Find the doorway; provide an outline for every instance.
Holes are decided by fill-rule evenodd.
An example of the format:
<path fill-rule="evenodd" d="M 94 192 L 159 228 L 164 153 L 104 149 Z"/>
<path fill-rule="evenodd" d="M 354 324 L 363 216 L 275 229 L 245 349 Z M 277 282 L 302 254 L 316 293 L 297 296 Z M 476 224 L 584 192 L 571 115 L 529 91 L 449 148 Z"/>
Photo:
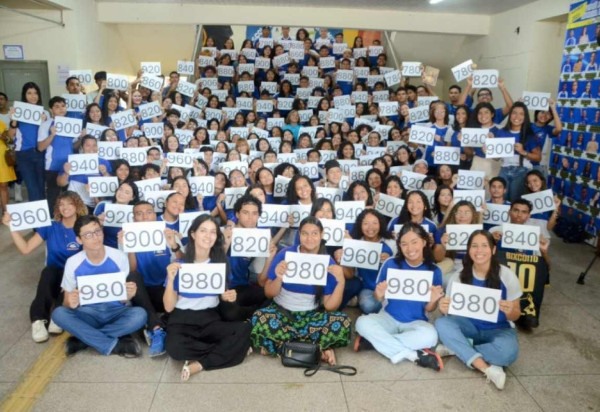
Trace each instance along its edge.
<path fill-rule="evenodd" d="M 0 90 L 7 94 L 10 101 L 20 100 L 21 96 L 22 86 L 28 82 L 34 82 L 40 87 L 43 106 L 46 106 L 50 96 L 48 68 L 46 61 L 18 61 L 0 60 Z"/>

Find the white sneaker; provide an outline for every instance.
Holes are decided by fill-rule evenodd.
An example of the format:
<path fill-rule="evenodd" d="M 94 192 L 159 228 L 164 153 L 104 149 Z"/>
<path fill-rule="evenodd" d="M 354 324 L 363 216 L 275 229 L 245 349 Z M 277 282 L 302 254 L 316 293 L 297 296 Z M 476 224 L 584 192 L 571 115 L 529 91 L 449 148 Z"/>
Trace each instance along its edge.
<path fill-rule="evenodd" d="M 22 185 L 18 184 L 15 184 L 14 187 L 14 196 L 15 202 L 23 202 L 22 191 Z"/>
<path fill-rule="evenodd" d="M 441 357 L 445 357 L 454 356 L 457 354 L 456 353 L 448 348 L 444 345 L 440 343 L 435 347 L 435 352 Z"/>
<path fill-rule="evenodd" d="M 490 381 L 496 386 L 498 390 L 503 390 L 505 385 L 506 375 L 502 367 L 494 365 L 489 366 L 484 372 L 487 378 L 488 383 Z"/>
<path fill-rule="evenodd" d="M 61 334 L 63 333 L 63 329 L 61 328 L 51 320 L 50 321 L 48 328 L 48 332 L 51 334 L 57 334 L 55 335 Z"/>
<path fill-rule="evenodd" d="M 32 337 L 35 342 L 39 343 L 47 341 L 49 338 L 48 332 L 45 325 L 48 322 L 44 320 L 38 320 L 32 323 Z"/>

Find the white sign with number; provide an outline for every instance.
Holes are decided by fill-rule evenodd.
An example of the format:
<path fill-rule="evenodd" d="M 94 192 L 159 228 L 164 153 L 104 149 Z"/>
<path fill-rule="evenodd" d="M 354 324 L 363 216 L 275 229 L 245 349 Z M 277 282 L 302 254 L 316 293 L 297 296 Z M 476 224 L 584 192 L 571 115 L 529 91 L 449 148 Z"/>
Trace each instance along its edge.
<path fill-rule="evenodd" d="M 282 282 L 287 283 L 309 285 L 325 286 L 327 282 L 327 271 L 330 261 L 330 255 L 311 254 L 292 252 L 288 251 L 285 255 L 285 261 L 287 265 L 287 269 Z"/>
<path fill-rule="evenodd" d="M 554 194 L 551 189 L 547 189 L 539 192 L 521 195 L 523 199 L 529 200 L 532 204 L 533 208 L 530 214 L 535 214 L 547 212 L 556 210 L 556 206 L 554 202 Z"/>
<path fill-rule="evenodd" d="M 481 171 L 475 171 L 460 169 L 458 173 L 457 189 L 462 189 L 475 190 L 484 188 L 485 176 L 485 172 Z"/>
<path fill-rule="evenodd" d="M 536 252 L 539 252 L 540 240 L 540 227 L 538 226 L 506 223 L 502 225 L 502 240 L 501 238 L 502 248 L 521 250 L 528 250 Z"/>
<path fill-rule="evenodd" d="M 462 200 L 468 201 L 474 205 L 477 211 L 481 211 L 484 203 L 485 203 L 485 190 L 455 190 L 453 196 L 453 200 L 454 204 Z"/>
<path fill-rule="evenodd" d="M 161 121 L 157 123 L 145 123 L 142 125 L 142 129 L 146 137 L 150 139 L 161 139 L 164 135 L 164 125 Z"/>
<path fill-rule="evenodd" d="M 354 223 L 359 214 L 365 209 L 365 201 L 340 201 L 335 203 L 335 214 L 337 219 L 346 223 Z"/>
<path fill-rule="evenodd" d="M 137 222 L 133 223 L 123 223 L 123 251 L 126 253 L 158 251 L 164 251 L 167 247 L 166 238 L 164 233 L 166 226 L 165 222 Z"/>
<path fill-rule="evenodd" d="M 162 73 L 161 66 L 161 62 L 141 62 L 141 67 L 142 73 L 147 74 L 155 75 L 157 76 L 161 74 Z"/>
<path fill-rule="evenodd" d="M 73 77 L 71 76 L 77 77 L 80 83 L 86 85 L 90 85 L 94 82 L 94 78 L 91 70 L 69 70 L 69 77 Z"/>
<path fill-rule="evenodd" d="M 141 147 L 143 148 L 126 148 L 124 147 L 120 149 L 120 158 L 127 161 L 130 166 L 143 166 L 147 161 L 147 148 Z"/>
<path fill-rule="evenodd" d="M 317 186 L 316 191 L 317 198 L 325 198 L 329 200 L 333 203 L 335 204 L 337 202 L 342 200 L 342 197 L 343 193 L 338 188 L 318 187 Z"/>
<path fill-rule="evenodd" d="M 323 239 L 326 243 L 326 246 L 342 246 L 345 238 L 345 223 L 342 221 L 334 219 L 319 219 L 323 226 L 324 230 L 323 235 Z"/>
<path fill-rule="evenodd" d="M 384 215 L 393 218 L 398 217 L 404 205 L 404 200 L 399 198 L 382 193 L 379 193 L 379 197 L 374 207 L 374 209 L 378 211 Z"/>
<path fill-rule="evenodd" d="M 51 226 L 51 219 L 48 206 L 48 202 L 44 200 L 7 205 L 7 211 L 10 216 L 10 228 L 11 232 L 48 226 Z"/>
<path fill-rule="evenodd" d="M 88 179 L 89 193 L 90 197 L 110 197 L 114 195 L 118 187 L 118 178 L 115 176 L 109 176 L 105 177 L 104 176 L 100 177 L 89 177 Z"/>
<path fill-rule="evenodd" d="M 79 293 L 79 301 L 81 306 L 99 303 L 103 303 L 127 300 L 126 279 L 129 273 L 121 272 L 115 273 L 77 276 L 77 286 Z"/>
<path fill-rule="evenodd" d="M 72 154 L 68 156 L 68 162 L 70 166 L 69 174 L 72 176 L 79 175 L 83 175 L 98 174 L 99 162 L 97 154 Z"/>
<path fill-rule="evenodd" d="M 285 228 L 289 227 L 289 206 L 285 205 L 269 204 L 266 203 L 262 205 L 262 212 L 258 221 L 258 227 L 281 227 Z"/>
<path fill-rule="evenodd" d="M 510 205 L 487 203 L 486 207 L 483 211 L 483 223 L 494 225 L 501 225 L 505 223 L 509 223 L 510 219 L 509 215 Z"/>
<path fill-rule="evenodd" d="M 109 89 L 127 91 L 129 86 L 129 81 L 127 76 L 118 74 L 107 73 L 106 83 L 106 87 Z"/>
<path fill-rule="evenodd" d="M 65 137 L 77 138 L 81 135 L 82 127 L 82 120 L 68 117 L 57 116 L 54 120 L 54 126 L 57 135 Z"/>
<path fill-rule="evenodd" d="M 150 179 L 146 179 L 134 182 L 138 188 L 138 191 L 142 194 L 148 192 L 161 190 L 162 186 L 161 178 L 157 177 Z"/>
<path fill-rule="evenodd" d="M 409 301 L 429 302 L 431 298 L 431 288 L 433 280 L 433 271 L 404 270 L 394 269 L 388 269 L 386 278 L 387 284 L 387 288 L 385 294 L 386 299 L 408 300 Z"/>
<path fill-rule="evenodd" d="M 482 147 L 485 143 L 489 133 L 489 129 L 475 128 L 463 128 L 461 131 L 461 147 Z"/>
<path fill-rule="evenodd" d="M 178 272 L 178 285 L 179 293 L 200 294 L 214 295 L 224 293 L 226 286 L 226 263 L 201 263 L 199 264 L 182 264 Z"/>
<path fill-rule="evenodd" d="M 398 114 L 398 102 L 380 102 L 379 105 L 379 115 L 387 117 L 392 116 L 397 116 Z"/>
<path fill-rule="evenodd" d="M 402 73 L 398 70 L 394 70 L 384 74 L 384 77 L 388 87 L 392 87 L 401 83 Z"/>
<path fill-rule="evenodd" d="M 458 65 L 453 67 L 451 70 L 457 82 L 459 82 L 467 78 L 473 74 L 473 61 L 470 59 Z"/>
<path fill-rule="evenodd" d="M 499 75 L 498 70 L 474 70 L 473 73 L 473 85 L 472 83 L 473 88 L 494 88 L 498 87 Z"/>
<path fill-rule="evenodd" d="M 179 233 L 182 233 L 183 238 L 187 238 L 189 229 L 196 218 L 202 215 L 211 213 L 208 211 L 199 211 L 197 212 L 191 212 L 183 213 L 179 214 L 178 220 L 179 224 Z"/>
<path fill-rule="evenodd" d="M 402 62 L 402 76 L 407 77 L 421 77 L 422 69 L 422 63 L 420 62 Z"/>
<path fill-rule="evenodd" d="M 410 123 L 415 123 L 427 121 L 429 120 L 429 107 L 425 106 L 419 106 L 421 107 L 416 107 L 409 109 L 409 119 Z"/>
<path fill-rule="evenodd" d="M 225 208 L 228 209 L 233 209 L 235 204 L 237 200 L 245 194 L 246 188 L 246 187 L 235 188 L 231 187 L 233 188 L 226 188 L 224 189 L 225 197 Z"/>
<path fill-rule="evenodd" d="M 168 161 L 168 167 L 178 167 L 186 169 L 192 169 L 195 157 L 192 155 L 184 153 L 168 152 L 166 158 Z"/>
<path fill-rule="evenodd" d="M 413 172 L 408 170 L 402 170 L 401 181 L 405 188 L 411 190 L 421 190 L 423 187 L 423 181 L 427 176 L 422 174 Z"/>
<path fill-rule="evenodd" d="M 423 145 L 430 146 L 434 144 L 435 133 L 435 129 L 430 127 L 425 126 L 413 125 L 410 130 L 409 142 L 418 144 Z"/>
<path fill-rule="evenodd" d="M 434 163 L 438 165 L 444 164 L 449 165 L 460 165 L 460 148 L 456 147 L 446 146 L 435 146 L 433 155 Z"/>
<path fill-rule="evenodd" d="M 274 197 L 286 197 L 288 186 L 291 179 L 283 176 L 278 176 L 275 178 L 274 191 Z"/>
<path fill-rule="evenodd" d="M 199 196 L 197 195 L 206 196 L 214 196 L 214 192 L 215 188 L 214 181 L 215 180 L 213 176 L 189 176 L 188 181 L 190 186 L 190 190 L 193 196 Z"/>
<path fill-rule="evenodd" d="M 536 110 L 547 111 L 549 107 L 551 95 L 550 93 L 538 92 L 524 91 L 522 96 L 522 100 L 529 110 Z"/>
<path fill-rule="evenodd" d="M 499 305 L 502 292 L 500 289 L 494 289 L 453 282 L 451 285 L 451 300 L 448 313 L 453 315 L 476 319 L 495 323 L 498 319 Z"/>
<path fill-rule="evenodd" d="M 271 238 L 270 229 L 251 229 L 234 227 L 232 231 L 231 250 L 231 257 L 269 257 L 269 249 Z"/>
<path fill-rule="evenodd" d="M 41 106 L 25 103 L 19 101 L 15 101 L 13 106 L 14 112 L 11 119 L 17 121 L 30 124 L 37 125 L 39 126 L 42 123 L 43 107 Z"/>
<path fill-rule="evenodd" d="M 483 229 L 483 225 L 479 224 L 447 224 L 446 227 L 446 232 L 448 235 L 448 240 L 446 244 L 446 250 L 461 251 L 467 251 L 467 246 L 468 240 L 471 235 L 474 231 Z"/>
<path fill-rule="evenodd" d="M 154 117 L 161 116 L 163 112 L 162 108 L 158 102 L 155 101 L 150 103 L 139 105 L 139 114 L 142 120 L 146 120 L 150 119 Z"/>
<path fill-rule="evenodd" d="M 311 207 L 310 205 L 297 205 L 289 205 L 289 211 L 292 221 L 291 227 L 298 228 L 302 220 L 310 215 Z"/>
<path fill-rule="evenodd" d="M 105 218 L 104 221 L 103 226 L 108 227 L 115 227 L 119 228 L 123 226 L 123 224 L 133 222 L 133 205 L 125 205 L 110 203 L 105 203 L 104 214 Z"/>
<path fill-rule="evenodd" d="M 86 133 L 93 136 L 94 138 L 99 139 L 104 131 L 108 129 L 108 127 L 106 126 L 93 124 L 88 122 L 86 125 Z M 98 145 L 100 145 L 100 143 L 109 143 L 107 142 L 100 142 L 99 140 Z M 104 156 L 99 156 L 102 157 Z"/>
<path fill-rule="evenodd" d="M 110 116 L 114 126 L 114 129 L 118 131 L 130 127 L 137 125 L 137 119 L 133 109 L 123 111 L 118 112 Z"/>
<path fill-rule="evenodd" d="M 515 154 L 514 150 L 515 138 L 512 137 L 508 138 L 493 138 L 485 140 L 485 158 L 513 158 L 514 154 Z"/>
<path fill-rule="evenodd" d="M 171 193 L 175 193 L 175 191 L 169 190 L 161 190 L 157 191 L 144 192 L 144 200 L 152 204 L 156 213 L 162 213 L 165 207 L 166 199 Z"/>
<path fill-rule="evenodd" d="M 342 258 L 340 264 L 343 266 L 361 268 L 372 270 L 377 270 L 379 267 L 383 244 L 379 242 L 373 242 L 350 239 L 345 238 L 343 242 L 343 249 Z"/>
<path fill-rule="evenodd" d="M 193 75 L 194 73 L 194 62 L 192 61 L 188 61 L 178 60 L 177 65 L 177 72 L 181 75 Z"/>
<path fill-rule="evenodd" d="M 78 112 L 85 112 L 87 104 L 87 99 L 86 95 L 82 94 L 63 94 L 62 96 L 66 101 L 67 111 Z"/>
<path fill-rule="evenodd" d="M 160 91 L 162 87 L 163 83 L 163 79 L 157 76 L 148 74 L 144 74 L 141 78 L 140 84 L 144 87 L 153 91 Z"/>

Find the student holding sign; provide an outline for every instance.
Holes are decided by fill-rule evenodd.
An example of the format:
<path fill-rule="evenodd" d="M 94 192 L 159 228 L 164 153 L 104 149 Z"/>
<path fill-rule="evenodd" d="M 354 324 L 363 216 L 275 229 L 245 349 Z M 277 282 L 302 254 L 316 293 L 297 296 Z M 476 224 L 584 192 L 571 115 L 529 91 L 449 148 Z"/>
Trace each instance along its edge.
<path fill-rule="evenodd" d="M 235 366 L 243 361 L 250 348 L 250 324 L 243 322 L 224 322 L 217 308 L 220 300 L 231 302 L 236 300 L 236 293 L 235 289 L 225 290 L 225 277 L 228 272 L 227 259 L 224 248 L 224 237 L 215 219 L 208 215 L 201 215 L 194 220 L 189 230 L 189 241 L 183 261 L 172 262 L 168 267 L 163 300 L 165 309 L 169 313 L 168 330 L 166 345 L 167 352 L 174 360 L 185 361 L 181 373 L 181 381 L 188 381 L 191 375 L 204 371 Z M 182 267 L 182 263 L 189 264 L 200 264 L 187 271 Z M 219 270 L 214 264 L 221 264 L 224 271 Z"/>
<path fill-rule="evenodd" d="M 357 352 L 361 346 L 361 340 L 364 339 L 374 346 L 377 351 L 389 359 L 394 365 L 406 359 L 422 367 L 428 367 L 438 371 L 444 368 L 441 358 L 429 349 L 437 344 L 437 334 L 434 327 L 428 322 L 426 313 L 434 311 L 440 299 L 444 294 L 442 288 L 442 275 L 440 269 L 435 266 L 429 244 L 429 235 L 419 224 L 405 223 L 400 232 L 397 242 L 398 252 L 396 256 L 385 261 L 377 277 L 374 298 L 384 303 L 384 308 L 377 313 L 360 316 L 356 323 L 357 336 L 354 347 Z"/>
<path fill-rule="evenodd" d="M 141 329 L 146 322 L 146 312 L 141 308 L 128 306 L 127 302 L 136 294 L 136 286 L 134 282 L 126 282 L 129 267 L 127 256 L 121 251 L 103 245 L 103 230 L 98 218 L 94 216 L 80 216 L 73 227 L 78 241 L 83 250 L 67 260 L 61 286 L 64 291 L 64 300 L 63 305 L 55 309 L 52 316 L 54 322 L 72 335 L 66 342 L 66 352 L 68 356 L 88 347 L 92 347 L 103 355 L 117 354 L 126 357 L 138 357 L 141 353 L 140 347 L 134 339 L 128 335 Z"/>
<path fill-rule="evenodd" d="M 24 255 L 29 254 L 46 242 L 46 267 L 42 270 L 35 297 L 30 308 L 30 319 L 32 323 L 32 336 L 34 341 L 39 343 L 48 340 L 48 333 L 63 333 L 52 321 L 47 331 L 45 324 L 50 320 L 51 310 L 55 305 L 60 294 L 60 283 L 63 276 L 64 266 L 67 259 L 80 251 L 80 246 L 77 242 L 73 227 L 78 216 L 83 216 L 87 214 L 87 209 L 80 198 L 76 193 L 67 191 L 59 195 L 54 211 L 54 218 L 50 226 L 38 227 L 34 235 L 26 240 L 18 230 L 21 223 L 25 220 L 25 216 L 12 216 L 8 213 L 4 214 L 2 221 L 6 225 L 12 227 L 11 236 L 18 250 Z"/>
<path fill-rule="evenodd" d="M 499 175 L 501 164 L 498 159 L 486 159 L 482 147 L 467 147 L 465 133 L 465 129 L 463 128 L 459 137 L 462 147 L 465 147 L 465 152 L 468 157 L 472 157 L 472 161 L 470 170 L 485 172 L 485 177 L 488 179 Z M 488 129 L 488 136 L 485 138 L 492 138 L 498 133 L 499 129 L 494 123 L 494 108 L 488 101 L 477 105 L 471 114 L 467 124 L 469 128 L 473 128 Z"/>
<path fill-rule="evenodd" d="M 428 231 L 430 238 L 431 244 L 433 244 L 433 235 L 438 228 L 432 219 L 431 208 L 429 201 L 423 192 L 418 190 L 415 190 L 408 193 L 407 197 L 399 216 L 391 220 L 388 226 L 388 230 L 392 231 L 397 224 L 403 224 L 411 222 L 420 225 L 424 225 L 428 227 Z"/>
<path fill-rule="evenodd" d="M 441 355 L 448 350 L 454 352 L 468 367 L 481 371 L 500 391 L 504 388 L 506 376 L 503 367 L 510 366 L 518 357 L 518 344 L 516 332 L 511 323 L 520 317 L 519 300 L 522 292 L 517 277 L 508 267 L 501 265 L 495 256 L 496 246 L 494 239 L 489 232 L 481 230 L 472 233 L 469 239 L 463 269 L 452 278 L 448 286 L 447 295 L 440 300 L 440 310 L 445 316 L 437 319 L 435 325 L 444 348 L 438 345 L 437 349 Z M 500 291 L 495 297 L 482 295 L 479 291 L 488 289 Z M 455 285 L 471 285 L 475 287 L 459 291 Z"/>
<path fill-rule="evenodd" d="M 322 360 L 334 366 L 336 362 L 334 348 L 347 346 L 350 336 L 350 319 L 345 313 L 336 311 L 342 300 L 345 281 L 342 268 L 336 264 L 331 257 L 326 256 L 327 268 L 315 258 L 319 255 L 327 255 L 325 247 L 322 243 L 323 227 L 317 218 L 307 217 L 299 224 L 300 245 L 287 247 L 278 252 L 270 265 L 265 286 L 265 295 L 274 300 L 272 304 L 255 312 L 252 319 L 252 332 L 251 337 L 253 347 L 260 348 L 262 354 L 275 356 L 279 351 L 283 343 L 289 341 L 304 340 L 319 344 L 323 354 Z M 290 253 L 305 255 L 309 258 L 298 262 Z"/>
<path fill-rule="evenodd" d="M 10 109 L 9 135 L 15 142 L 16 158 L 19 172 L 27 188 L 29 202 L 45 199 L 45 189 L 44 168 L 45 162 L 44 153 L 37 150 L 38 134 L 41 123 L 51 116 L 43 109 L 40 88 L 36 83 L 29 82 L 22 85 L 21 102 L 15 102 L 15 106 Z"/>
<path fill-rule="evenodd" d="M 125 208 L 113 208 L 107 205 L 132 206 L 139 202 L 139 192 L 137 186 L 131 181 L 124 181 L 119 184 L 115 193 L 111 200 L 105 200 L 97 204 L 93 214 L 99 218 L 104 230 L 104 244 L 114 248 L 118 248 L 118 234 L 121 230 L 122 223 L 131 222 Z"/>
<path fill-rule="evenodd" d="M 534 204 L 538 206 L 542 205 L 546 210 L 542 212 L 533 213 L 530 218 L 543 220 L 547 222 L 546 228 L 549 231 L 553 230 L 556 225 L 560 213 L 561 201 L 556 195 L 535 199 Z M 525 195 L 528 195 L 548 191 L 545 176 L 538 170 L 530 170 L 525 177 Z"/>
<path fill-rule="evenodd" d="M 556 109 L 556 102 L 550 98 L 549 105 L 549 110 L 536 110 L 534 113 L 534 120 L 531 124 L 532 130 L 542 147 L 542 158 L 538 168 L 545 175 L 547 175 L 553 142 L 553 138 L 560 136 L 563 129 L 562 123 Z M 553 122 L 555 123 L 553 125 L 549 124 Z"/>

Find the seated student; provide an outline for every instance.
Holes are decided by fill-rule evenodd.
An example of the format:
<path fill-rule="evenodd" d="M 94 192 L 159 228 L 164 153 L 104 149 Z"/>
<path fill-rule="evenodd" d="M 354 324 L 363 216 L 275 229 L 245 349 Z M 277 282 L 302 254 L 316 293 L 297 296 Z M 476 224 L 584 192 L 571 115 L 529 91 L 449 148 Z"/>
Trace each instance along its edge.
<path fill-rule="evenodd" d="M 426 225 L 432 241 L 433 241 L 433 235 L 437 228 L 432 219 L 431 212 L 431 207 L 427 198 L 423 192 L 416 190 L 408 193 L 406 200 L 399 216 L 391 220 L 388 226 L 389 231 L 393 232 L 395 225 L 411 222 L 422 225 Z"/>
<path fill-rule="evenodd" d="M 85 276 L 100 275 L 123 272 L 129 274 L 129 264 L 126 255 L 118 250 L 103 245 L 103 231 L 98 217 L 85 215 L 78 218 L 73 229 L 83 250 L 67 260 L 61 286 L 65 292 L 63 306 L 57 307 L 52 314 L 53 321 L 73 336 L 66 341 L 66 354 L 71 355 L 90 346 L 103 355 L 116 354 L 127 357 L 136 357 L 141 355 L 140 348 L 136 341 L 128 335 L 142 328 L 146 321 L 146 313 L 142 308 L 130 307 L 126 303 L 117 301 L 91 304 L 82 306 L 78 284 L 78 279 Z M 131 300 L 136 293 L 136 283 L 126 282 L 127 300 Z"/>
<path fill-rule="evenodd" d="M 87 209 L 78 195 L 73 192 L 67 191 L 60 194 L 56 202 L 52 224 L 46 227 L 37 228 L 34 235 L 28 239 L 24 238 L 21 232 L 11 231 L 11 236 L 18 250 L 24 255 L 28 255 L 46 241 L 46 261 L 39 280 L 35 297 L 30 306 L 30 319 L 32 323 L 32 337 L 34 341 L 40 343 L 48 340 L 48 333 L 57 334 L 62 333 L 62 329 L 50 320 L 51 311 L 57 302 L 60 294 L 60 284 L 63 276 L 65 261 L 82 249 L 77 242 L 73 226 L 78 216 L 83 216 L 87 214 Z M 10 213 L 5 213 L 1 222 L 10 227 L 11 219 Z M 50 319 L 48 330 L 45 325 Z"/>
<path fill-rule="evenodd" d="M 361 316 L 357 319 L 356 326 L 357 336 L 353 350 L 358 351 L 364 344 L 360 343 L 364 339 L 394 364 L 407 360 L 414 362 L 423 367 L 428 367 L 438 371 L 444 368 L 441 358 L 434 352 L 428 349 L 437 343 L 437 334 L 434 327 L 427 320 L 426 312 L 431 312 L 436 309 L 440 298 L 444 295 L 442 288 L 442 275 L 440 269 L 435 266 L 431 250 L 428 245 L 429 237 L 427 233 L 419 224 L 411 223 L 405 223 L 400 232 L 397 241 L 398 252 L 396 256 L 387 260 L 383 265 L 376 280 L 374 295 L 377 300 L 384 303 L 384 308 L 377 313 Z M 421 302 L 398 299 L 385 299 L 385 295 L 388 288 L 388 274 L 389 269 L 423 271 L 433 271 L 430 302 Z"/>
<path fill-rule="evenodd" d="M 146 164 L 141 167 L 140 172 L 140 177 L 142 180 L 146 180 L 156 178 L 160 178 L 161 176 L 160 171 L 161 173 L 160 167 L 154 164 Z"/>
<path fill-rule="evenodd" d="M 166 345 L 167 352 L 173 359 L 185 361 L 181 373 L 181 381 L 187 381 L 192 375 L 201 371 L 231 367 L 241 363 L 249 352 L 250 344 L 250 324 L 245 322 L 224 322 L 217 308 L 220 299 L 218 295 L 180 292 L 178 271 L 181 267 L 181 263 L 228 263 L 224 248 L 224 238 L 216 220 L 208 215 L 201 215 L 194 220 L 189 230 L 189 241 L 184 259 L 167 266 L 167 275 L 163 300 L 165 309 L 169 313 L 168 330 Z M 236 301 L 236 291 L 229 289 L 221 295 L 221 300 Z"/>
<path fill-rule="evenodd" d="M 159 218 L 158 216 L 158 221 L 164 221 L 167 228 L 172 230 L 177 237 L 180 238 L 179 233 L 179 215 L 185 211 L 185 202 L 186 198 L 181 194 L 176 192 L 170 194 L 166 197 L 163 212 Z"/>
<path fill-rule="evenodd" d="M 165 354 L 166 320 L 158 314 L 165 313 L 163 302 L 164 288 L 167 267 L 174 259 L 183 257 L 181 246 L 178 242 L 178 232 L 167 227 L 164 231 L 168 247 L 163 250 L 157 251 L 128 253 L 128 257 L 132 280 L 136 282 L 138 292 L 132 301 L 135 306 L 140 306 L 146 311 L 148 320 L 144 334 L 150 348 L 149 353 L 150 357 L 159 356 Z M 152 205 L 144 200 L 134 204 L 133 213 L 134 222 L 157 222 L 157 216 Z"/>
<path fill-rule="evenodd" d="M 105 245 L 115 248 L 118 248 L 118 233 L 122 230 L 118 227 L 112 227 L 104 226 L 104 221 L 106 217 L 106 205 L 110 203 L 122 205 L 135 205 L 139 200 L 139 192 L 137 186 L 131 181 L 123 181 L 118 186 L 114 196 L 110 201 L 106 200 L 99 203 L 98 204 L 95 209 L 93 215 L 98 216 L 103 225 L 104 235 L 104 241 Z"/>
<path fill-rule="evenodd" d="M 368 314 L 378 312 L 381 308 L 381 303 L 375 299 L 374 294 L 378 273 L 381 266 L 387 259 L 393 255 L 392 249 L 385 241 L 392 238 L 391 234 L 387 231 L 384 217 L 378 212 L 372 209 L 364 209 L 358 216 L 351 235 L 354 239 L 378 243 L 382 243 L 382 251 L 380 255 L 380 263 L 377 269 L 372 269 L 356 268 L 356 276 L 361 280 L 362 288 L 358 295 L 358 303 L 363 313 Z"/>
<path fill-rule="evenodd" d="M 518 275 L 522 284 L 525 285 L 521 302 L 522 314 L 516 323 L 525 331 L 530 332 L 532 328 L 538 327 L 541 307 L 543 300 L 545 288 L 549 281 L 549 273 L 550 259 L 549 252 L 550 236 L 546 228 L 546 221 L 531 218 L 532 204 L 528 200 L 520 198 L 511 204 L 509 212 L 510 224 L 533 225 L 540 227 L 539 252 L 503 248 L 502 242 L 502 226 L 497 226 L 489 229 L 497 243 L 497 254 L 500 261 L 513 269 Z M 519 270 L 521 264 L 528 264 L 528 270 Z M 534 266 L 533 270 L 530 265 Z"/>
<path fill-rule="evenodd" d="M 231 248 L 232 232 L 231 225 L 225 231 L 225 248 L 231 268 L 231 276 L 228 280 L 228 287 L 237 291 L 237 298 L 235 302 L 221 301 L 219 309 L 225 321 L 241 321 L 250 319 L 255 310 L 267 303 L 263 288 L 266 280 L 267 270 L 277 250 L 275 242 L 271 242 L 270 249 L 270 257 L 265 260 L 265 258 L 233 257 Z M 258 220 L 262 212 L 262 205 L 259 199 L 251 195 L 247 194 L 237 200 L 234 206 L 237 222 L 233 228 L 257 228 Z M 251 266 L 255 271 L 259 268 L 260 272 L 255 280 L 251 279 Z"/>
<path fill-rule="evenodd" d="M 522 293 L 519 281 L 516 276 L 508 267 L 501 265 L 495 255 L 496 249 L 495 241 L 491 234 L 483 229 L 472 233 L 468 241 L 466 254 L 462 271 L 454 275 L 448 284 L 448 296 L 441 299 L 439 304 L 440 312 L 446 315 L 437 319 L 435 325 L 442 345 L 438 345 L 436 349 L 440 356 L 455 353 L 461 361 L 471 368 L 481 371 L 500 391 L 504 388 L 506 376 L 503 367 L 510 366 L 518 357 L 518 340 L 511 322 L 519 318 L 521 312 L 519 302 Z M 453 315 L 448 315 L 453 286 L 458 283 L 493 289 L 498 289 L 502 291 L 497 320 L 492 322 Z"/>
<path fill-rule="evenodd" d="M 284 275 L 287 271 L 287 264 L 284 259 L 287 251 L 309 254 L 327 254 L 326 250 L 322 242 L 323 227 L 317 218 L 310 216 L 302 220 L 299 227 L 300 237 L 300 245 L 283 248 L 271 262 L 265 287 L 265 295 L 275 301 L 267 307 L 257 310 L 252 317 L 252 347 L 261 349 L 261 354 L 274 356 L 278 354 L 284 342 L 299 340 L 304 340 L 319 344 L 323 354 L 322 360 L 334 366 L 336 362 L 334 348 L 347 346 L 350 336 L 350 318 L 345 313 L 336 311 L 342 300 L 345 281 L 342 269 L 330 258 L 326 285 L 322 288 L 310 285 L 299 285 L 284 282 Z"/>

